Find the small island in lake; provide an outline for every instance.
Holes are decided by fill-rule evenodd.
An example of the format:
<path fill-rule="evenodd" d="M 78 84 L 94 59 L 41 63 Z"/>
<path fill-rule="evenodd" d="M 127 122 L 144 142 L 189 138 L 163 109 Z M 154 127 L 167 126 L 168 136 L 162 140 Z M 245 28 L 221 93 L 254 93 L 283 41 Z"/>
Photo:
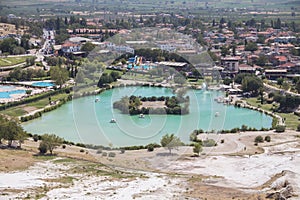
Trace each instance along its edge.
<path fill-rule="evenodd" d="M 124 114 L 136 115 L 141 114 L 145 115 L 152 114 L 163 114 L 180 115 L 184 115 L 189 113 L 189 97 L 177 97 L 173 96 L 171 97 L 167 97 L 163 96 L 159 97 L 151 96 L 153 97 L 138 97 L 133 95 L 129 97 L 126 97 L 128 96 L 122 97 L 122 99 L 113 103 L 113 108 L 119 110 Z"/>

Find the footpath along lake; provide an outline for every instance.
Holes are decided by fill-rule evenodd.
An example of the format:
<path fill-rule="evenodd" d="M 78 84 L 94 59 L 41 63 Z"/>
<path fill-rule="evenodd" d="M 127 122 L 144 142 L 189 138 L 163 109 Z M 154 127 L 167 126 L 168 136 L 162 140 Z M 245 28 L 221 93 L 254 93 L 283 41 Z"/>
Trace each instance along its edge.
<path fill-rule="evenodd" d="M 111 144 L 116 147 L 122 146 L 143 145 L 155 142 L 159 143 L 162 136 L 168 133 L 173 133 L 180 137 L 184 142 L 188 143 L 190 134 L 194 129 L 213 130 L 231 129 L 236 127 L 240 127 L 244 124 L 250 127 L 259 129 L 263 127 L 270 128 L 272 123 L 272 117 L 253 110 L 242 108 L 237 108 L 233 106 L 217 103 L 214 99 L 220 96 L 224 96 L 224 93 L 217 91 L 189 90 L 187 94 L 190 98 L 190 113 L 187 115 L 147 115 L 143 118 L 121 114 L 119 111 L 112 108 L 112 103 L 127 95 L 144 96 L 173 96 L 172 90 L 168 88 L 150 87 L 122 87 L 108 90 L 96 96 L 89 96 L 76 99 L 65 104 L 56 110 L 43 114 L 42 117 L 22 124 L 25 130 L 31 133 L 35 134 L 53 133 L 69 141 L 99 145 L 106 145 Z M 115 119 L 117 123 L 110 123 L 111 119 Z M 94 100 L 98 98 L 98 103 Z"/>

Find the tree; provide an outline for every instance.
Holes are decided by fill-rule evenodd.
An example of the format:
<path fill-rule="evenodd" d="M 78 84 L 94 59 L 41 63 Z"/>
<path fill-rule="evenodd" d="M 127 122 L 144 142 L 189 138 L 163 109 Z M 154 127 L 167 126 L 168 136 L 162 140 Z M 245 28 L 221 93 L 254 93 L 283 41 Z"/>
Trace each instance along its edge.
<path fill-rule="evenodd" d="M 277 125 L 275 129 L 275 131 L 279 133 L 284 132 L 286 127 L 283 125 Z"/>
<path fill-rule="evenodd" d="M 255 137 L 255 138 L 254 142 L 257 143 L 263 143 L 264 140 L 262 136 L 259 136 Z"/>
<path fill-rule="evenodd" d="M 278 85 L 282 86 L 281 85 L 283 84 L 284 80 L 283 78 L 277 78 L 277 80 L 276 80 Z"/>
<path fill-rule="evenodd" d="M 280 18 L 278 18 L 275 24 L 275 29 L 281 29 L 281 22 Z"/>
<path fill-rule="evenodd" d="M 166 134 L 166 135 L 162 137 L 161 142 L 162 147 L 164 147 L 168 149 L 170 154 L 171 154 L 172 149 L 177 149 L 178 146 L 182 145 L 182 143 L 180 139 L 180 138 L 177 137 L 173 134 Z"/>
<path fill-rule="evenodd" d="M 80 71 L 78 72 L 75 79 L 76 83 L 84 83 L 84 80 L 85 76 L 82 70 L 78 70 Z"/>
<path fill-rule="evenodd" d="M 197 154 L 199 157 L 200 152 L 202 152 L 202 147 L 200 143 L 195 143 L 194 145 L 193 152 Z"/>
<path fill-rule="evenodd" d="M 55 84 L 59 85 L 61 90 L 63 84 L 68 80 L 69 76 L 69 75 L 68 71 L 64 68 L 57 66 L 53 66 L 55 67 L 51 67 L 50 72 L 51 79 L 55 81 Z"/>
<path fill-rule="evenodd" d="M 177 84 L 183 85 L 186 81 L 186 78 L 181 75 L 182 74 L 178 74 L 174 76 L 174 82 Z"/>
<path fill-rule="evenodd" d="M 223 84 L 228 85 L 230 85 L 232 83 L 232 79 L 228 78 L 224 78 L 223 83 Z"/>
<path fill-rule="evenodd" d="M 290 87 L 289 83 L 286 81 L 285 80 L 282 84 L 282 88 L 286 91 L 288 91 Z"/>
<path fill-rule="evenodd" d="M 242 88 L 243 92 L 250 92 L 255 96 L 257 95 L 259 90 L 263 87 L 263 83 L 261 79 L 253 76 L 247 76 L 243 78 L 242 83 Z"/>
<path fill-rule="evenodd" d="M 268 58 L 264 55 L 260 55 L 256 62 L 257 65 L 262 66 L 266 66 L 264 65 L 268 62 Z"/>
<path fill-rule="evenodd" d="M 21 143 L 23 142 L 26 137 L 26 134 L 22 127 L 15 121 L 11 120 L 10 121 L 6 119 L 1 116 L 0 119 L 0 140 L 3 139 L 8 141 L 8 144 L 9 148 L 11 146 L 13 141 L 16 140 L 20 141 L 19 142 L 19 147 L 21 147 Z"/>
<path fill-rule="evenodd" d="M 296 84 L 296 89 L 299 94 L 300 92 L 300 79 Z"/>
<path fill-rule="evenodd" d="M 95 47 L 95 45 L 94 44 L 90 42 L 86 42 L 81 48 L 81 51 L 85 51 L 88 52 L 92 51 Z"/>
<path fill-rule="evenodd" d="M 270 142 L 271 141 L 271 137 L 268 135 L 267 136 L 266 135 L 264 139 L 266 142 Z"/>
<path fill-rule="evenodd" d="M 251 51 L 252 52 L 257 50 L 258 48 L 257 44 L 253 42 L 250 42 L 246 44 L 245 47 L 245 51 Z"/>
<path fill-rule="evenodd" d="M 23 47 L 17 46 L 15 47 L 14 48 L 12 54 L 16 55 L 25 54 L 25 49 Z"/>
<path fill-rule="evenodd" d="M 59 33 L 61 34 L 56 34 L 55 38 L 55 42 L 58 44 L 61 44 L 70 37 L 69 34 L 65 33 Z"/>
<path fill-rule="evenodd" d="M 221 54 L 224 58 L 225 56 L 230 54 L 229 48 L 224 45 L 221 47 Z"/>
<path fill-rule="evenodd" d="M 45 134 L 43 135 L 42 136 L 42 141 L 43 145 L 48 149 L 46 150 L 49 150 L 51 155 L 53 154 L 53 150 L 57 147 L 61 145 L 63 143 L 63 139 L 53 134 Z"/>
<path fill-rule="evenodd" d="M 43 154 L 47 153 L 48 149 L 47 144 L 45 142 L 41 142 L 38 148 L 38 150 L 39 150 L 41 154 Z"/>
<path fill-rule="evenodd" d="M 248 76 L 250 75 L 245 73 L 241 73 L 239 74 L 238 74 L 235 76 L 234 81 L 235 83 L 242 84 L 243 79 L 247 76 Z"/>
<path fill-rule="evenodd" d="M 16 40 L 13 38 L 6 38 L 0 41 L 0 49 L 3 53 L 6 52 L 10 54 L 14 53 L 13 52 L 13 50 L 18 44 L 17 40 Z"/>
<path fill-rule="evenodd" d="M 99 80 L 97 85 L 99 86 L 97 87 L 101 87 L 105 85 L 106 84 L 112 83 L 114 81 L 111 75 L 106 73 L 103 73 Z"/>

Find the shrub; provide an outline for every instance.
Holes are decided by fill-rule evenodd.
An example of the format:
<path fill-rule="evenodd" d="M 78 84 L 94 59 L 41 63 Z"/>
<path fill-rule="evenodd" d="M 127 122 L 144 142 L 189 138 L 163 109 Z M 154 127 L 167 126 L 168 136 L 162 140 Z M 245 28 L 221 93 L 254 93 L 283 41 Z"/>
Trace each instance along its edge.
<path fill-rule="evenodd" d="M 272 128 L 275 129 L 277 125 L 278 121 L 278 118 L 277 117 L 273 117 L 272 124 Z"/>
<path fill-rule="evenodd" d="M 147 151 L 150 152 L 154 151 L 154 145 L 150 144 L 148 145 L 147 146 Z"/>
<path fill-rule="evenodd" d="M 112 152 L 111 151 L 108 155 L 108 157 L 115 157 L 116 155 L 116 153 Z"/>
<path fill-rule="evenodd" d="M 103 153 L 102 152 L 102 149 L 98 149 L 96 153 L 99 154 Z"/>
<path fill-rule="evenodd" d="M 230 133 L 237 133 L 239 130 L 239 128 L 234 128 L 230 130 Z"/>
<path fill-rule="evenodd" d="M 65 143 L 64 145 L 63 143 L 62 148 L 65 149 L 66 147 Z"/>
<path fill-rule="evenodd" d="M 220 143 L 223 144 L 224 143 L 224 139 L 221 139 Z"/>
<path fill-rule="evenodd" d="M 264 140 L 262 136 L 259 136 L 255 137 L 255 138 L 254 142 L 257 143 L 263 143 Z"/>
<path fill-rule="evenodd" d="M 106 154 L 108 153 L 104 152 L 103 151 L 102 156 L 106 157 L 108 155 Z"/>
<path fill-rule="evenodd" d="M 271 137 L 269 136 L 265 136 L 265 139 L 263 139 L 267 142 L 270 142 L 271 141 Z"/>
<path fill-rule="evenodd" d="M 242 125 L 241 127 L 241 131 L 245 132 L 246 130 L 247 132 L 248 128 L 246 125 Z"/>
<path fill-rule="evenodd" d="M 85 148 L 86 146 L 84 144 L 80 143 L 76 143 L 76 146 Z"/>
<path fill-rule="evenodd" d="M 83 153 L 84 151 L 84 149 L 80 149 L 80 152 Z"/>
<path fill-rule="evenodd" d="M 279 133 L 284 132 L 286 127 L 282 125 L 277 125 L 275 131 Z"/>
<path fill-rule="evenodd" d="M 194 146 L 193 151 L 196 155 L 197 154 L 198 157 L 201 151 L 202 153 L 202 147 L 200 143 L 195 143 Z"/>
<path fill-rule="evenodd" d="M 47 152 L 48 148 L 46 143 L 45 142 L 41 142 L 38 149 L 40 152 L 40 154 L 45 154 Z"/>
<path fill-rule="evenodd" d="M 41 139 L 41 136 L 40 136 L 36 134 L 35 134 L 32 136 L 34 141 L 36 142 Z"/>
<path fill-rule="evenodd" d="M 300 123 L 297 127 L 297 131 L 300 131 Z"/>
<path fill-rule="evenodd" d="M 210 139 L 206 139 L 208 140 L 203 140 L 202 143 L 204 147 L 212 147 L 217 145 L 218 144 L 214 141 L 216 140 Z"/>

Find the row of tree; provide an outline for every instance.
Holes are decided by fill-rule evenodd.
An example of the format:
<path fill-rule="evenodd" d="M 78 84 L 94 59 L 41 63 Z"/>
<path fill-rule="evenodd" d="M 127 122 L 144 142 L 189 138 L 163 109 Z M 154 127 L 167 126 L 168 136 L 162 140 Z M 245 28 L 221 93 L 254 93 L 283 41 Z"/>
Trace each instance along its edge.
<path fill-rule="evenodd" d="M 10 71 L 8 76 L 7 79 L 9 81 L 32 81 L 33 78 L 40 78 L 45 77 L 49 75 L 47 72 L 42 69 L 39 69 L 37 70 L 29 68 L 30 69 L 22 69 L 18 67 L 19 68 L 14 68 L 14 70 Z"/>

